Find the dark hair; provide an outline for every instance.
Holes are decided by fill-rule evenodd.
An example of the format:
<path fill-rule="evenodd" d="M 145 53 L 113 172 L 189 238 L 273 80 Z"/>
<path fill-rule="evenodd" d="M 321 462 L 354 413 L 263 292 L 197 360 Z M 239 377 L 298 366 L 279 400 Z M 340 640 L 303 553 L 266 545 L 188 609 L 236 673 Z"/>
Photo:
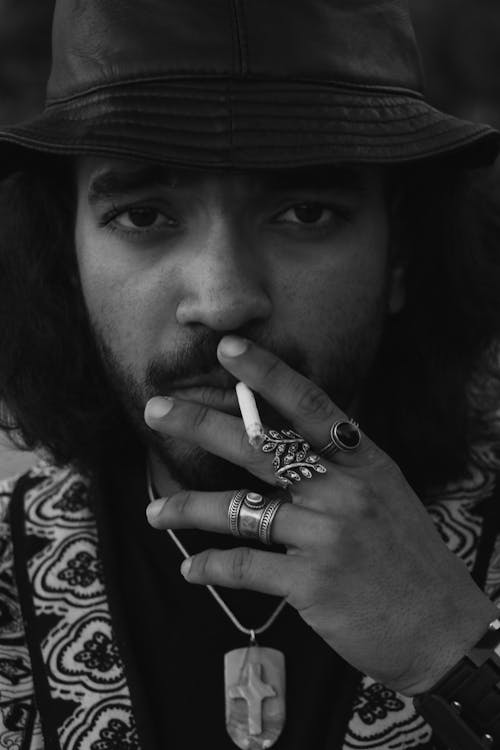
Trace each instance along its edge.
<path fill-rule="evenodd" d="M 500 176 L 495 169 L 465 170 L 443 165 L 421 165 L 398 170 L 394 184 L 401 203 L 393 221 L 395 245 L 405 253 L 408 260 L 406 276 L 407 298 L 403 312 L 389 320 L 379 356 L 366 393 L 367 418 L 377 440 L 400 466 L 412 485 L 421 491 L 430 486 L 439 486 L 463 476 L 470 453 L 471 445 L 499 440 L 498 427 L 491 415 L 500 405 L 500 251 Z"/>
<path fill-rule="evenodd" d="M 499 393 L 500 381 L 492 354 L 500 326 L 500 189 L 493 169 L 470 171 L 434 164 L 388 168 L 399 204 L 393 222 L 394 244 L 406 254 L 408 295 L 405 309 L 389 321 L 376 365 L 366 389 L 364 425 L 369 433 L 395 459 L 417 490 L 455 478 L 463 472 L 470 441 L 488 436 L 488 421 L 482 417 Z M 70 187 L 73 181 L 63 161 L 55 168 L 53 159 L 47 169 L 42 164 L 19 172 L 3 182 L 0 200 L 2 235 L 0 242 L 0 396 L 8 412 L 2 424 L 24 448 L 47 450 L 58 464 L 72 463 L 81 468 L 91 468 L 101 456 L 106 445 L 132 429 L 107 380 L 90 329 L 80 287 L 73 244 L 75 202 Z M 469 385 L 485 367 L 489 370 L 488 398 L 471 410 L 468 400 Z"/>
<path fill-rule="evenodd" d="M 68 164 L 54 160 L 48 165 L 42 160 L 36 162 L 34 169 L 18 172 L 2 183 L 0 195 L 0 214 L 4 225 L 0 243 L 0 399 L 3 408 L 0 418 L 0 427 L 10 433 L 11 440 L 19 447 L 35 450 L 44 449 L 58 465 L 72 463 L 83 470 L 91 468 L 102 454 L 103 446 L 120 435 L 124 420 L 120 407 L 106 380 L 88 321 L 81 290 L 74 248 L 74 224 L 76 200 L 73 175 Z"/>

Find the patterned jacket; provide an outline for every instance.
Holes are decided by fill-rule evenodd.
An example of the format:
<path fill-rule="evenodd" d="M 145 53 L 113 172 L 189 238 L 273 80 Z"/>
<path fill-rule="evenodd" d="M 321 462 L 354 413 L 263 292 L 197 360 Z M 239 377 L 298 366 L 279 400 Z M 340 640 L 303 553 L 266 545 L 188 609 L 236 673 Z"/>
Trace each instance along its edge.
<path fill-rule="evenodd" d="M 0 748 L 15 750 L 140 750 L 126 668 L 115 636 L 109 608 L 99 550 L 96 522 L 88 502 L 88 480 L 70 468 L 62 469 L 42 461 L 26 474 L 0 483 Z M 365 676 L 359 684 L 342 750 L 395 750 L 429 745 L 433 732 L 415 711 L 412 701 Z M 448 547 L 472 570 L 483 521 L 475 506 L 492 495 L 500 460 L 484 449 L 476 453 L 465 480 L 430 499 L 429 511 Z M 485 590 L 492 599 L 500 598 L 500 544 L 496 543 L 490 561 Z M 41 619 L 51 624 L 43 634 L 36 632 Z"/>

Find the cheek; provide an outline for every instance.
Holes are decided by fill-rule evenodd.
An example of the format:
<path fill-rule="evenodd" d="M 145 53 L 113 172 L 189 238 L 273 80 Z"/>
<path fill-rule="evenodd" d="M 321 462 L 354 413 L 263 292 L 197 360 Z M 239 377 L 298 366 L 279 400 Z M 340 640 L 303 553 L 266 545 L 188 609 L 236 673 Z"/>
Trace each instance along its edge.
<path fill-rule="evenodd" d="M 373 323 L 378 323 L 385 315 L 387 309 L 388 271 L 388 247 L 389 237 L 385 222 L 376 223 L 369 233 L 357 232 L 346 238 L 343 243 L 317 254 L 309 255 L 308 262 L 301 267 L 290 269 L 280 288 L 280 307 L 276 312 L 284 319 L 295 320 L 293 335 L 321 346 L 325 341 L 332 342 L 347 335 L 353 331 L 369 327 Z"/>
<path fill-rule="evenodd" d="M 88 233 L 83 242 L 77 234 L 76 248 L 83 293 L 91 323 L 99 339 L 119 360 L 130 371 L 137 375 L 143 372 L 160 339 L 165 333 L 165 326 L 170 314 L 168 307 L 168 289 L 163 288 L 161 295 L 155 281 L 157 274 L 125 259 L 122 254 L 113 252 L 113 242 L 104 242 Z"/>

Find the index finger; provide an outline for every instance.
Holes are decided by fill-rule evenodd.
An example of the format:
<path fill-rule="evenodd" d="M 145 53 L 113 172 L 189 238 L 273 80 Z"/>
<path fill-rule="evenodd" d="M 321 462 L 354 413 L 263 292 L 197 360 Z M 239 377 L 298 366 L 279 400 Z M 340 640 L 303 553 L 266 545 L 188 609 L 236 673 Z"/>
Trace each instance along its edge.
<path fill-rule="evenodd" d="M 218 358 L 222 365 L 236 377 L 241 380 L 258 393 L 284 417 L 294 429 L 318 450 L 324 447 L 330 440 L 330 429 L 336 421 L 348 421 L 349 417 L 332 401 L 325 391 L 310 380 L 294 370 L 272 353 L 263 349 L 249 340 L 227 335 L 220 341 L 218 349 Z M 382 451 L 364 435 L 358 448 L 352 453 L 337 452 L 334 461 L 354 465 L 374 459 L 375 455 L 383 455 Z"/>

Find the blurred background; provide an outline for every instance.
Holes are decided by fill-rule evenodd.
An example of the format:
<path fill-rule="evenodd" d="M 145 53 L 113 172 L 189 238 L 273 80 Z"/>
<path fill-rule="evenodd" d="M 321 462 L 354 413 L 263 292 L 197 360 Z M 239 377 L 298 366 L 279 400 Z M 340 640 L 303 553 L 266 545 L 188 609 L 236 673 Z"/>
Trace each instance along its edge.
<path fill-rule="evenodd" d="M 500 129 L 500 0 L 410 0 L 411 11 L 426 73 L 428 99 L 437 107 L 460 117 L 488 122 Z M 44 88 L 50 65 L 50 30 L 54 0 L 0 0 L 0 125 L 16 122 L 29 117 L 43 106 Z M 0 478 L 22 471 L 33 462 L 34 456 L 14 450 L 0 434 Z"/>

